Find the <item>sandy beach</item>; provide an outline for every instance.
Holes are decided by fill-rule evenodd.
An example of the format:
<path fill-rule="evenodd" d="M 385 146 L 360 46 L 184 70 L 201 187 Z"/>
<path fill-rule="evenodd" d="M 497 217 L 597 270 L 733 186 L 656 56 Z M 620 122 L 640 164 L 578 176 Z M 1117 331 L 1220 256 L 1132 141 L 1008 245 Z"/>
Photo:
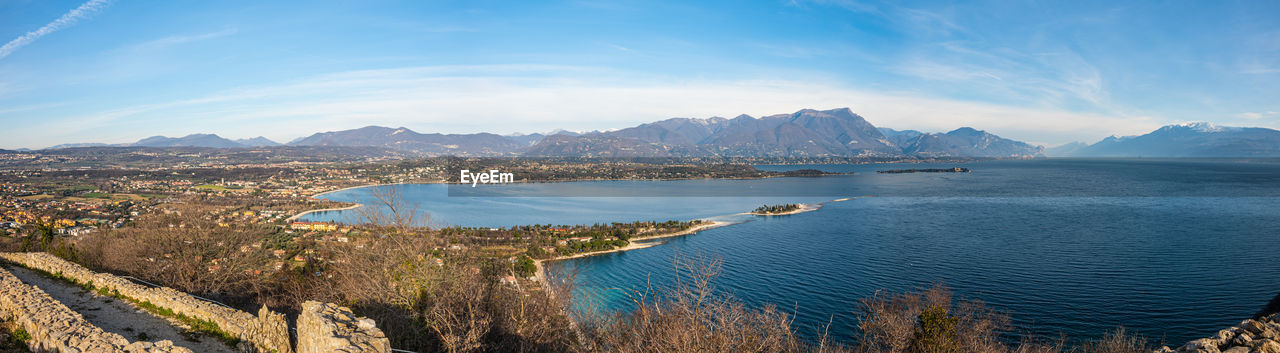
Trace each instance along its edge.
<path fill-rule="evenodd" d="M 301 212 L 286 219 L 286 222 L 291 222 L 302 216 L 312 213 L 319 212 L 334 211 L 349 210 L 357 208 L 363 205 L 361 204 L 352 204 L 354 205 L 344 207 L 309 210 Z"/>
<path fill-rule="evenodd" d="M 378 184 L 369 184 L 346 187 L 338 189 L 321 192 L 310 196 L 312 198 L 318 198 L 323 195 L 333 193 L 354 189 L 373 187 L 384 186 L 402 185 L 417 184 L 433 184 L 446 183 L 444 182 L 404 182 L 402 183 Z"/>

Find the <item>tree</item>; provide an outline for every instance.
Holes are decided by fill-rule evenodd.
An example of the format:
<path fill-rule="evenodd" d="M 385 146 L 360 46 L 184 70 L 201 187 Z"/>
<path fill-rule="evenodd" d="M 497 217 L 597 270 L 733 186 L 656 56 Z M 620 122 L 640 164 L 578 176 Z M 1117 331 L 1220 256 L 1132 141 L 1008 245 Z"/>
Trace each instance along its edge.
<path fill-rule="evenodd" d="M 533 276 L 537 269 L 536 265 L 530 257 L 526 255 L 521 255 L 513 264 L 513 270 L 516 276 L 516 277 L 525 278 Z"/>

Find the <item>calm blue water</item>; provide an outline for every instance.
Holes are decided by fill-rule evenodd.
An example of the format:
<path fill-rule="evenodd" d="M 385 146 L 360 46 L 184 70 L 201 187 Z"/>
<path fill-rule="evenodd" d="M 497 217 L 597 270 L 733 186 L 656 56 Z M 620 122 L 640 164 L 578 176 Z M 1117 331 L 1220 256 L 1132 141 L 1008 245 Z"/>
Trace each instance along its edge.
<path fill-rule="evenodd" d="M 1027 332 L 1052 338 L 1063 332 L 1073 338 L 1093 338 L 1118 325 L 1174 345 L 1209 334 L 1248 317 L 1280 291 L 1280 162 L 1273 160 L 1035 160 L 955 164 L 975 170 L 968 174 L 878 175 L 874 170 L 934 167 L 929 165 L 761 166 L 771 169 L 815 168 L 859 174 L 816 178 L 785 178 L 739 181 L 593 182 L 585 188 L 614 187 L 666 195 L 704 195 L 709 182 L 745 191 L 735 197 L 449 197 L 443 185 L 414 185 L 401 188 L 441 223 L 478 226 L 708 218 L 743 222 L 671 240 L 651 248 L 555 263 L 556 269 L 574 268 L 578 275 L 581 305 L 625 311 L 629 304 L 616 288 L 642 288 L 648 280 L 662 286 L 672 277 L 671 260 L 676 254 L 713 256 L 724 260 L 718 288 L 757 306 L 770 302 L 795 313 L 803 334 L 831 320 L 831 333 L 841 340 L 852 340 L 857 300 L 880 290 L 903 291 L 942 282 L 961 296 L 979 299 L 1012 315 L 1015 324 Z M 829 204 L 818 211 L 783 217 L 734 216 L 763 202 L 814 202 L 861 194 L 877 196 Z M 355 190 L 325 195 L 335 200 L 360 201 L 365 191 Z M 351 213 L 329 213 L 315 219 L 345 219 Z M 543 192 L 548 184 L 534 184 L 521 186 Z"/>

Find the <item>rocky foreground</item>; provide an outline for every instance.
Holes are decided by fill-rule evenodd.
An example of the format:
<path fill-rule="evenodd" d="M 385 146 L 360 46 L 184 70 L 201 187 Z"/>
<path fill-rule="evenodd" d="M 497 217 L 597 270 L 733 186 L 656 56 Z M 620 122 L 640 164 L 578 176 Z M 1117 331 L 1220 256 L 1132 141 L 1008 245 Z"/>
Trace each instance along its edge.
<path fill-rule="evenodd" d="M 1275 313 L 1255 319 L 1243 320 L 1240 325 L 1219 331 L 1213 337 L 1194 340 L 1176 349 L 1165 347 L 1155 351 L 1155 353 L 1168 353 L 1172 352 L 1189 353 L 1280 353 L 1280 313 Z"/>

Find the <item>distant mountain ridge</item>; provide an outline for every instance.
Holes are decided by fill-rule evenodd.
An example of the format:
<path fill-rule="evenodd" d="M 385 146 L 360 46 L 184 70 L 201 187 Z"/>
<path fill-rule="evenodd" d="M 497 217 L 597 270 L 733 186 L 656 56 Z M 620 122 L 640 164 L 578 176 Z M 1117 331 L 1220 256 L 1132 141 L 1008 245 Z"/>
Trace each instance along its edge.
<path fill-rule="evenodd" d="M 848 157 L 917 155 L 922 156 L 1019 157 L 1041 156 L 1043 148 L 1012 140 L 969 128 L 963 128 L 944 134 L 928 134 L 911 130 L 901 131 L 877 128 L 847 108 L 822 111 L 806 109 L 790 114 L 779 114 L 758 118 L 742 115 L 729 119 L 718 117 L 702 119 L 674 118 L 615 131 L 544 140 L 545 143 L 536 144 L 525 154 L 540 156 L 619 156 L 649 153 L 660 156 L 793 157 L 811 157 L 834 156 Z"/>
<path fill-rule="evenodd" d="M 1003 138 L 987 132 L 967 127 L 963 127 L 944 134 L 935 133 L 929 134 L 922 134 L 902 145 L 904 153 L 921 156 L 958 156 L 981 157 L 1027 157 L 1044 156 L 1044 147 L 1031 145 L 1026 143 Z"/>
<path fill-rule="evenodd" d="M 149 147 L 173 147 L 186 146 L 199 147 L 222 148 L 241 148 L 245 146 L 238 143 L 221 137 L 215 134 L 192 134 L 183 137 L 173 138 L 162 136 L 156 136 L 145 138 L 134 143 L 130 146 Z"/>
<path fill-rule="evenodd" d="M 376 147 L 423 155 L 490 156 L 612 157 L 677 157 L 700 156 L 749 157 L 888 157 L 913 155 L 1017 157 L 1036 156 L 1039 148 L 981 132 L 979 136 L 966 138 L 955 133 L 935 134 L 878 128 L 847 108 L 827 110 L 803 109 L 790 114 L 777 114 L 757 118 L 744 114 L 730 119 L 721 117 L 699 118 L 673 118 L 612 131 L 575 132 L 558 130 L 547 133 L 500 135 L 488 133 L 460 134 L 421 133 L 402 127 L 396 128 L 372 126 L 348 130 L 320 132 L 282 144 L 288 146 Z M 67 144 L 49 147 L 53 149 L 76 147 L 183 147 L 244 148 L 282 145 L 263 137 L 229 140 L 213 134 L 194 134 L 175 138 L 160 136 L 149 137 L 130 144 Z"/>
<path fill-rule="evenodd" d="M 279 146 L 280 144 L 260 136 L 255 138 L 248 139 L 230 140 L 214 134 L 193 134 L 181 137 L 154 136 L 145 138 L 133 143 L 112 144 L 98 143 L 82 143 L 62 144 L 44 148 L 46 150 L 52 150 L 70 148 L 93 147 L 196 147 L 219 148 L 237 148 L 271 146 Z"/>
<path fill-rule="evenodd" d="M 896 130 L 889 128 L 878 128 L 884 136 L 897 146 L 908 146 L 925 133 L 914 130 Z"/>
<path fill-rule="evenodd" d="M 1063 157 L 1070 156 L 1089 146 L 1089 144 L 1082 142 L 1077 141 L 1053 147 L 1046 148 L 1044 153 L 1048 157 Z"/>
<path fill-rule="evenodd" d="M 499 135 L 488 133 L 460 134 L 419 133 L 404 127 L 395 128 L 372 126 L 355 129 L 317 133 L 288 142 L 283 146 L 372 147 L 389 149 L 412 155 L 598 157 L 686 157 L 709 156 L 736 157 L 978 157 L 1019 158 L 1048 156 L 1083 157 L 1280 157 L 1280 131 L 1263 128 L 1226 127 L 1203 123 L 1169 125 L 1142 136 L 1110 137 L 1093 144 L 1074 143 L 1048 148 L 1001 137 L 975 128 L 963 127 L 944 133 L 934 133 L 876 127 L 848 108 L 826 110 L 803 109 L 790 114 L 777 114 L 757 118 L 750 116 L 695 118 L 672 118 L 617 130 L 581 132 L 557 130 L 546 133 Z M 156 136 L 125 144 L 82 143 L 57 145 L 46 149 L 81 147 L 184 147 L 239 148 L 278 146 L 282 145 L 263 137 L 229 140 L 213 134 L 194 134 L 175 138 Z"/>
<path fill-rule="evenodd" d="M 60 144 L 45 148 L 44 149 L 48 150 L 52 150 L 69 148 L 92 147 L 96 147 L 113 146 L 122 147 L 126 145 L 117 144 L 115 145 L 103 143 L 69 143 L 67 144 Z"/>
<path fill-rule="evenodd" d="M 428 155 L 491 156 L 514 155 L 515 151 L 527 146 L 517 140 L 490 133 L 462 134 L 421 134 L 403 127 L 393 128 L 370 126 L 357 129 L 318 133 L 305 138 L 289 142 L 289 146 L 314 146 L 385 147 L 400 150 L 411 151 Z"/>
<path fill-rule="evenodd" d="M 283 145 L 279 143 L 266 138 L 262 136 L 257 136 L 259 137 L 244 139 L 238 139 L 233 141 L 239 144 L 248 147 L 263 147 L 278 146 Z"/>
<path fill-rule="evenodd" d="M 875 128 L 846 108 L 827 111 L 805 109 L 792 114 L 782 114 L 756 118 L 746 115 L 741 115 L 732 119 L 716 117 L 702 119 L 692 118 L 674 118 L 610 132 L 596 132 L 575 136 L 563 136 L 534 145 L 526 155 L 585 156 L 616 156 L 651 153 L 663 156 L 825 156 L 891 155 L 899 153 Z"/>
<path fill-rule="evenodd" d="M 1280 130 L 1252 127 L 1229 127 L 1200 122 L 1169 125 L 1162 127 L 1150 133 L 1138 136 L 1112 136 L 1086 147 L 1080 147 L 1063 155 L 1073 157 L 1275 157 L 1280 156 Z"/>

